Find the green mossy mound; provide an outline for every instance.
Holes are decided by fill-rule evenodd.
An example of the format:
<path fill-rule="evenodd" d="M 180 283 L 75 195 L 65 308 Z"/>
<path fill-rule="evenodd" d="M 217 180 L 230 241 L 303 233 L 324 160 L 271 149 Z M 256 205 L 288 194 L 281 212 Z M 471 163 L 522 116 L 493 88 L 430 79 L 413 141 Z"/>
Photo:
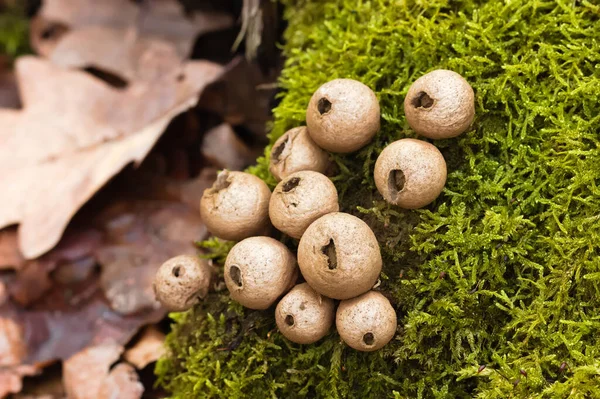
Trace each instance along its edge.
<path fill-rule="evenodd" d="M 261 312 L 245 310 L 229 301 L 226 290 L 212 296 L 205 306 L 175 316 L 176 323 L 168 341 L 172 356 L 162 359 L 156 368 L 162 383 L 175 397 L 328 398 L 600 398 L 600 124 L 600 6 L 590 0 L 345 1 L 287 0 L 286 16 L 289 21 L 284 50 L 287 60 L 280 82 L 285 91 L 275 113 L 272 141 L 289 128 L 303 124 L 306 106 L 312 92 L 321 84 L 338 76 L 357 79 L 375 89 L 382 107 L 382 130 L 372 143 L 357 154 L 335 157 L 340 173 L 334 180 L 341 194 L 342 208 L 365 219 L 378 235 L 384 258 L 384 273 L 380 290 L 391 299 L 400 317 L 396 340 L 377 353 L 364 354 L 345 347 L 335 332 L 313 346 L 292 345 L 276 331 L 272 310 Z M 443 195 L 424 210 L 406 211 L 386 205 L 374 188 L 372 174 L 375 158 L 385 145 L 396 139 L 415 136 L 404 120 L 402 103 L 411 81 L 437 67 L 458 71 L 471 83 L 476 93 L 476 119 L 472 130 L 456 139 L 434 142 L 448 161 L 449 176 Z M 265 158 L 250 170 L 273 185 Z M 209 241 L 215 257 L 222 259 L 230 244 Z"/>

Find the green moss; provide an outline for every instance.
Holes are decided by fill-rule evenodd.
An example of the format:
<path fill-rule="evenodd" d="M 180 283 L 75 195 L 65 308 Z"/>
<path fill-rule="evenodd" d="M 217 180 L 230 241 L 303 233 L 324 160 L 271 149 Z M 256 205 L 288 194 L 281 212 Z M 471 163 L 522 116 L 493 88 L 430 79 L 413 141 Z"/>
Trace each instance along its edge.
<path fill-rule="evenodd" d="M 205 305 L 177 317 L 173 333 L 167 338 L 172 354 L 159 362 L 157 370 L 164 386 L 177 398 L 201 397 L 446 398 L 600 398 L 600 248 L 600 7 L 590 0 L 447 0 L 349 1 L 287 0 L 286 64 L 279 82 L 285 91 L 275 113 L 272 141 L 287 129 L 304 123 L 304 111 L 311 94 L 319 85 L 335 77 L 355 78 L 375 89 L 382 107 L 382 130 L 373 142 L 355 155 L 335 156 L 341 172 L 335 177 L 344 210 L 359 215 L 371 225 L 380 241 L 385 262 L 381 290 L 391 297 L 400 317 L 397 338 L 380 352 L 361 354 L 344 346 L 335 332 L 315 345 L 301 346 L 289 343 L 276 331 L 272 311 L 247 311 L 229 302 L 225 289 Z M 449 174 L 444 194 L 425 210 L 405 211 L 385 204 L 375 190 L 372 175 L 374 161 L 385 144 L 403 137 L 414 137 L 403 116 L 402 100 L 412 80 L 437 67 L 461 72 L 476 91 L 476 118 L 473 129 L 457 139 L 434 142 L 447 158 Z M 265 157 L 250 171 L 273 184 Z"/>
<path fill-rule="evenodd" d="M 3 54 L 13 59 L 20 55 L 26 54 L 31 52 L 29 45 L 29 26 L 25 11 L 25 2 L 14 2 L 14 4 L 0 10 L 0 54 Z"/>

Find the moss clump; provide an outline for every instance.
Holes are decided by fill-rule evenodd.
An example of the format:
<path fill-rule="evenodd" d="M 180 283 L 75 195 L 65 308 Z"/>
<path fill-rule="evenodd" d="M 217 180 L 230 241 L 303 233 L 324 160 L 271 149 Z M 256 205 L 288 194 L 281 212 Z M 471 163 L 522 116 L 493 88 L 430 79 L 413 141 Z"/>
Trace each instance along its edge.
<path fill-rule="evenodd" d="M 279 81 L 286 92 L 276 110 L 272 141 L 289 128 L 303 124 L 305 108 L 312 92 L 324 82 L 337 77 L 355 78 L 374 88 L 381 102 L 383 128 L 371 145 L 354 155 L 334 157 L 341 171 L 335 179 L 344 210 L 360 216 L 371 225 L 381 242 L 384 259 L 384 277 L 380 289 L 391 298 L 400 318 L 397 338 L 380 352 L 361 354 L 344 346 L 335 332 L 315 345 L 301 346 L 289 343 L 276 331 L 272 311 L 252 312 L 230 303 L 225 290 L 203 307 L 179 316 L 168 341 L 172 354 L 159 362 L 157 370 L 163 384 L 178 398 L 200 397 L 447 398 L 600 398 L 600 199 L 600 6 L 589 0 L 461 0 L 347 1 L 287 0 L 286 66 Z M 449 177 L 443 194 L 425 210 L 405 211 L 385 204 L 374 188 L 372 173 L 375 159 L 387 142 L 414 135 L 405 122 L 401 105 L 411 81 L 437 67 L 456 70 L 471 83 L 476 93 L 476 118 L 473 129 L 457 139 L 436 142 L 448 162 Z M 273 185 L 264 157 L 251 171 Z M 216 252 L 228 250 L 211 243 Z"/>

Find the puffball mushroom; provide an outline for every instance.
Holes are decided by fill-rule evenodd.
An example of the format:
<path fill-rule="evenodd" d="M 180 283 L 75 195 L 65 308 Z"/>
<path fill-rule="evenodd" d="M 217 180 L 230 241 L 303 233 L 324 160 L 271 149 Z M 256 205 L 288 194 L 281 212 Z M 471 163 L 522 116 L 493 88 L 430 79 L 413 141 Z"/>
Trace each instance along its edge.
<path fill-rule="evenodd" d="M 276 308 L 275 313 L 276 323 L 281 333 L 288 339 L 293 342 L 300 344 L 310 344 L 316 342 L 325 336 L 331 328 L 334 318 L 334 305 L 333 300 L 322 296 L 315 291 L 305 282 L 296 286 L 281 299 Z"/>
<path fill-rule="evenodd" d="M 208 230 L 214 235 L 225 240 L 239 241 L 245 238 L 263 233 L 269 228 L 270 224 L 268 213 L 268 206 L 271 193 L 265 182 L 253 175 L 242 172 L 223 170 L 218 176 L 212 187 L 205 190 L 200 202 L 200 211 L 202 219 Z"/>
<path fill-rule="evenodd" d="M 320 294 L 336 299 L 348 299 L 359 295 L 371 289 L 377 280 L 382 269 L 382 261 L 379 245 L 373 232 L 365 222 L 354 216 L 344 213 L 337 212 L 328 214 L 318 219 L 310 225 L 301 238 L 298 249 L 298 263 L 303 276 L 311 287 Z"/>
<path fill-rule="evenodd" d="M 375 164 L 374 179 L 378 190 L 387 202 L 408 209 L 415 209 L 420 208 L 434 201 L 443 190 L 447 175 L 446 163 L 442 154 L 434 145 L 424 141 L 413 139 L 401 139 L 386 146 L 379 156 Z"/>
<path fill-rule="evenodd" d="M 308 132 L 314 141 L 322 148 L 329 151 L 339 153 L 347 153 L 355 151 L 361 148 L 371 141 L 380 128 L 380 108 L 377 98 L 372 90 L 361 82 L 349 79 L 335 79 L 320 86 L 310 100 L 306 114 L 306 121 L 308 128 Z"/>
<path fill-rule="evenodd" d="M 170 259 L 161 265 L 156 274 L 153 285 L 156 298 L 167 308 L 172 311 L 184 311 L 190 308 L 197 303 L 208 294 L 213 273 L 213 270 L 206 261 L 192 255 L 181 255 Z"/>
<path fill-rule="evenodd" d="M 271 151 L 269 170 L 278 181 L 280 181 L 293 173 L 300 171 L 308 170 L 325 173 L 331 164 L 328 153 L 319 147 L 310 136 L 306 127 L 302 126 L 288 131 L 275 142 Z"/>
<path fill-rule="evenodd" d="M 226 259 L 224 270 L 224 277 L 226 285 L 232 298 L 244 306 L 251 309 L 267 309 L 283 294 L 293 287 L 298 275 L 295 257 L 287 247 L 275 239 L 268 237 L 258 236 L 260 237 L 251 237 L 237 243 L 230 251 Z"/>
<path fill-rule="evenodd" d="M 311 223 L 320 217 L 326 214 L 339 211 L 338 196 L 337 191 L 331 180 L 321 173 L 310 171 L 302 171 L 291 174 L 277 185 L 272 194 L 269 205 L 269 214 L 273 226 L 292 237 L 299 239 Z"/>
<path fill-rule="evenodd" d="M 460 74 L 447 70 L 435 70 L 417 79 L 410 87 L 404 101 L 404 110 L 407 121 L 413 130 L 426 137 L 433 139 L 440 139 L 456 137 L 464 132 L 472 123 L 475 115 L 474 94 L 472 87 Z"/>
<path fill-rule="evenodd" d="M 339 305 L 336 315 L 336 328 L 342 340 L 348 345 L 356 350 L 368 352 L 377 350 L 383 347 L 392 339 L 395 334 L 397 326 L 397 317 L 394 309 L 387 298 L 380 293 L 375 291 L 370 291 L 355 298 L 342 301 Z"/>

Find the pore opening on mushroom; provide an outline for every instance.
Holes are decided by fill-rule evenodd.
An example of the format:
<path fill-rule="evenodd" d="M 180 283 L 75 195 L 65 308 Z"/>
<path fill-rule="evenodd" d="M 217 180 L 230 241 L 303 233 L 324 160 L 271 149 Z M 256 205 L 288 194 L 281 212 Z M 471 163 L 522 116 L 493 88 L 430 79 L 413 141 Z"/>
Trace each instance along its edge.
<path fill-rule="evenodd" d="M 402 170 L 398 169 L 395 169 L 390 171 L 388 178 L 388 187 L 391 195 L 394 200 L 400 192 L 404 189 L 406 178 Z"/>
<path fill-rule="evenodd" d="M 228 181 L 229 173 L 226 171 L 222 171 L 224 172 L 219 173 L 215 182 L 212 187 L 212 192 L 216 193 L 229 187 L 231 183 Z"/>
<path fill-rule="evenodd" d="M 427 93 L 422 91 L 417 94 L 412 100 L 412 105 L 416 108 L 422 107 L 423 108 L 429 108 L 433 105 L 434 101 Z"/>
<path fill-rule="evenodd" d="M 287 144 L 287 137 L 281 144 L 274 148 L 272 154 L 273 159 L 277 164 L 280 160 L 280 157 L 284 150 Z"/>
<path fill-rule="evenodd" d="M 181 276 L 183 274 L 183 270 L 181 266 L 179 265 L 176 266 L 172 268 L 172 272 L 173 276 L 177 278 Z"/>
<path fill-rule="evenodd" d="M 370 332 L 369 332 L 363 335 L 363 341 L 366 345 L 370 346 L 374 344 L 374 334 Z"/>
<path fill-rule="evenodd" d="M 297 187 L 299 184 L 301 180 L 301 178 L 297 177 L 293 177 L 284 183 L 283 186 L 282 191 L 284 192 L 288 192 Z"/>
<path fill-rule="evenodd" d="M 229 273 L 230 277 L 235 284 L 239 287 L 242 287 L 242 280 L 241 271 L 239 267 L 234 265 L 230 267 Z"/>
<path fill-rule="evenodd" d="M 337 257 L 335 244 L 333 238 L 331 238 L 328 244 L 322 247 L 322 253 L 327 257 L 328 263 L 328 267 L 331 271 L 337 268 Z"/>
<path fill-rule="evenodd" d="M 295 324 L 294 317 L 291 315 L 286 315 L 285 319 L 285 323 L 289 326 L 293 326 Z"/>
<path fill-rule="evenodd" d="M 324 98 L 320 98 L 318 101 L 317 108 L 320 114 L 322 115 L 330 111 L 331 109 L 332 104 L 331 103 L 328 99 Z"/>

